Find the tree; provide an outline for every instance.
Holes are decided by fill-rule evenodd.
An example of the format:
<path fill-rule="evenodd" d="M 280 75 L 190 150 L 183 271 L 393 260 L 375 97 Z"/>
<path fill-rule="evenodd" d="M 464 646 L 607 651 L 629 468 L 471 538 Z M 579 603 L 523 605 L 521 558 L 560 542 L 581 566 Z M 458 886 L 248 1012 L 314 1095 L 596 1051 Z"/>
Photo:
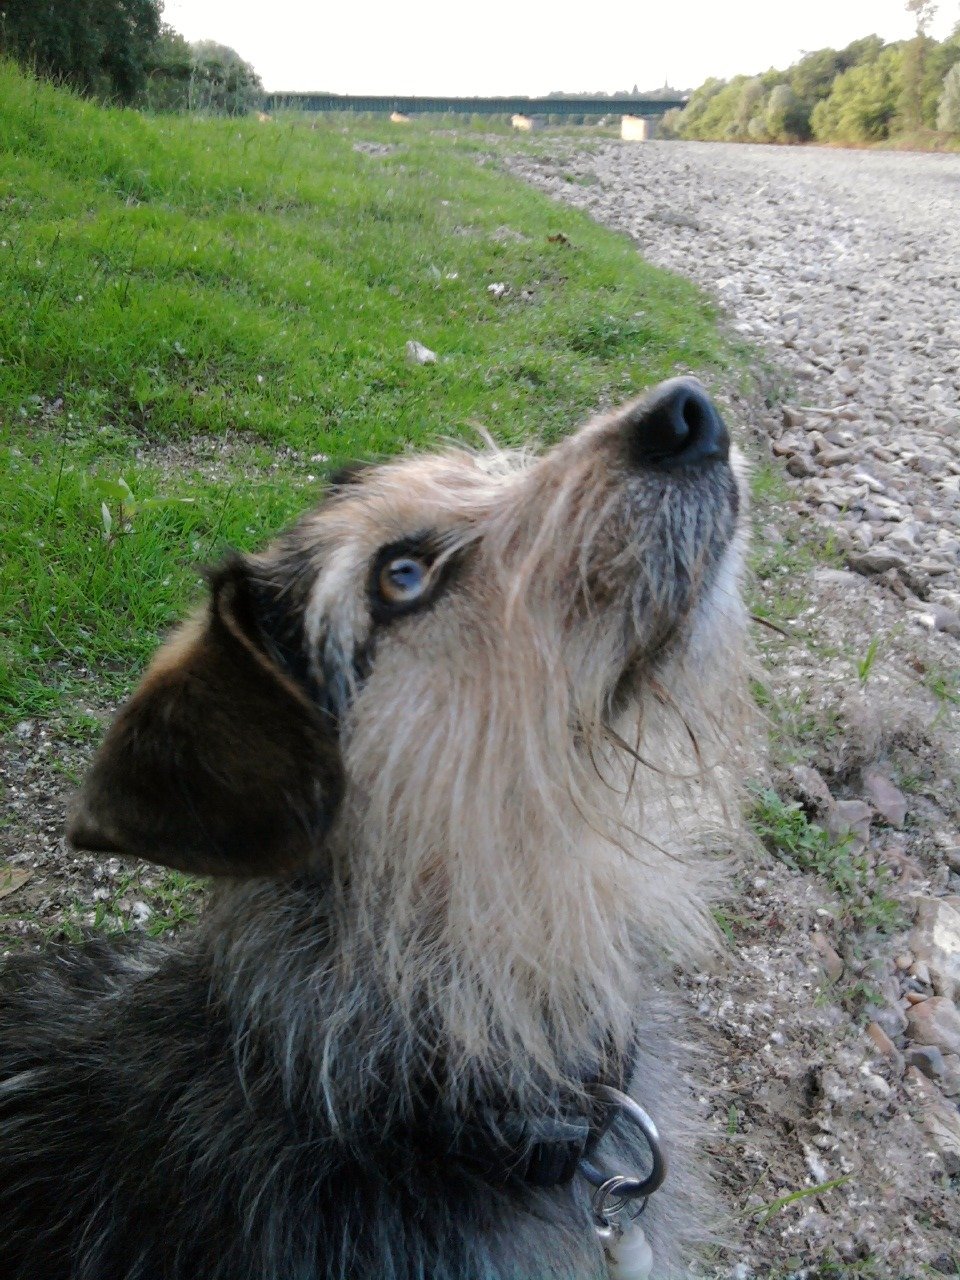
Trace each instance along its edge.
<path fill-rule="evenodd" d="M 943 90 L 939 103 L 935 126 L 941 131 L 960 134 L 960 62 L 956 62 L 949 70 L 943 82 Z"/>
<path fill-rule="evenodd" d="M 903 89 L 901 48 L 889 45 L 876 61 L 852 67 L 837 78 L 830 96 L 818 104 L 812 113 L 811 122 L 815 136 L 823 141 L 867 142 L 884 140 L 890 136 L 891 125 L 896 117 Z"/>
<path fill-rule="evenodd" d="M 841 51 L 840 58 L 844 69 L 870 62 L 875 62 L 884 48 L 884 40 L 876 34 L 872 34 L 853 41 Z"/>
<path fill-rule="evenodd" d="M 737 134 L 748 135 L 751 120 L 760 114 L 760 108 L 765 95 L 765 89 L 762 81 L 758 76 L 745 82 L 740 91 L 734 119 Z"/>
<path fill-rule="evenodd" d="M 936 0 L 906 0 L 905 9 L 915 17 L 916 36 L 904 49 L 902 76 L 903 87 L 899 107 L 899 113 L 904 128 L 913 131 L 923 126 L 923 81 L 928 48 L 935 43 L 929 40 L 926 33 L 938 7 Z"/>
<path fill-rule="evenodd" d="M 902 46 L 901 73 L 902 87 L 898 108 L 898 124 L 901 129 L 908 132 L 915 132 L 923 127 L 923 91 L 926 69 L 931 50 L 936 47 L 936 43 L 922 33 Z"/>
<path fill-rule="evenodd" d="M 939 106 L 944 89 L 945 78 L 953 66 L 960 61 L 960 23 L 952 35 L 942 42 L 933 46 L 927 54 L 921 86 L 921 114 L 924 127 L 931 129 L 939 129 L 938 120 Z"/>
<path fill-rule="evenodd" d="M 193 62 L 189 108 L 227 115 L 244 115 L 260 102 L 263 91 L 262 82 L 253 67 L 229 46 L 206 40 L 190 45 Z"/>
<path fill-rule="evenodd" d="M 152 111 L 178 111 L 187 109 L 189 98 L 189 87 L 193 69 L 193 58 L 190 46 L 186 40 L 171 27 L 164 25 L 154 45 L 146 68 L 147 74 L 145 87 L 140 101 L 143 106 Z"/>
<path fill-rule="evenodd" d="M 160 0 L 0 0 L 0 50 L 41 75 L 69 84 L 83 93 L 119 99 L 123 103 L 131 103 L 144 86 L 151 50 L 160 33 Z"/>
<path fill-rule="evenodd" d="M 914 14 L 917 35 L 922 36 L 926 34 L 939 6 L 936 0 L 906 0 L 905 7 L 908 13 Z"/>
<path fill-rule="evenodd" d="M 262 84 L 254 68 L 231 47 L 211 41 L 202 41 L 190 44 L 169 27 L 164 27 L 154 48 L 146 89 L 142 97 L 143 106 L 155 111 L 199 111 L 228 115 L 243 115 L 258 105 L 262 97 Z"/>
<path fill-rule="evenodd" d="M 692 93 L 677 122 L 679 137 L 694 138 L 702 136 L 699 131 L 700 123 L 711 102 L 726 86 L 726 82 L 717 78 L 708 78 L 701 86 Z"/>
<path fill-rule="evenodd" d="M 711 140 L 746 140 L 803 141 L 815 136 L 825 141 L 868 142 L 886 139 L 901 131 L 938 128 L 938 113 L 946 90 L 945 77 L 960 60 L 960 22 L 950 37 L 938 43 L 926 33 L 937 4 L 932 0 L 910 0 L 906 7 L 916 16 L 917 34 L 912 40 L 888 46 L 875 34 L 853 41 L 841 50 L 829 48 L 807 52 L 787 71 L 772 69 L 754 77 L 738 76 L 729 81 L 710 79 L 692 93 L 683 111 L 671 114 L 665 129 L 675 137 Z"/>

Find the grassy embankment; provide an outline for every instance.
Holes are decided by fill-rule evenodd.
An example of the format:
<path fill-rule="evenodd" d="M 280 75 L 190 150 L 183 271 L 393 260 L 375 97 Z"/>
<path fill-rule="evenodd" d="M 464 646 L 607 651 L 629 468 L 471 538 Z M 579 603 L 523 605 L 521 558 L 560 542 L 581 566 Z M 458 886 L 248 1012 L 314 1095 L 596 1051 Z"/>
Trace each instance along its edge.
<path fill-rule="evenodd" d="M 323 472 L 342 460 L 422 445 L 444 434 L 472 436 L 471 421 L 485 424 L 500 441 L 557 437 L 595 408 L 683 368 L 709 373 L 732 360 L 709 305 L 691 286 L 640 261 L 630 244 L 476 161 L 478 142 L 371 124 L 153 119 L 89 105 L 0 65 L 0 514 L 4 551 L 0 580 L 0 725 L 49 714 L 82 732 L 89 722 L 83 709 L 122 693 L 161 635 L 196 592 L 197 567 L 227 545 L 251 547 L 319 496 Z M 419 368 L 404 359 L 408 338 L 437 351 L 439 363 Z M 358 140 L 380 138 L 400 145 L 385 155 L 357 151 Z M 501 301 L 487 289 L 494 282 L 509 286 Z"/>

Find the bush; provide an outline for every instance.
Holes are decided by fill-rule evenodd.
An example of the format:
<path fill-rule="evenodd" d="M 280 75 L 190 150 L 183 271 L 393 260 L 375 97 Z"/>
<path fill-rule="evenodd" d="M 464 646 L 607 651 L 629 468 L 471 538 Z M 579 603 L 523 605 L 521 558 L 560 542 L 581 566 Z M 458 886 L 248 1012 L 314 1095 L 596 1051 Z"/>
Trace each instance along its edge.
<path fill-rule="evenodd" d="M 193 69 L 193 59 L 190 47 L 186 40 L 171 28 L 164 26 L 153 48 L 148 66 L 145 86 L 140 99 L 141 105 L 155 111 L 177 111 L 187 109 L 189 97 L 189 84 Z"/>
<path fill-rule="evenodd" d="M 255 70 L 233 48 L 210 41 L 203 41 L 191 45 L 170 28 L 164 28 L 156 44 L 145 91 L 142 98 L 144 106 L 156 111 L 196 111 L 210 114 L 236 116 L 247 114 L 261 103 L 263 94 L 262 84 Z"/>
<path fill-rule="evenodd" d="M 681 136 L 680 131 L 683 119 L 683 108 L 672 108 L 665 113 L 661 119 L 657 132 L 660 139 L 675 139 Z"/>
<path fill-rule="evenodd" d="M 785 71 L 771 70 L 755 77 L 739 76 L 729 81 L 710 79 L 693 92 L 684 110 L 668 112 L 661 136 L 710 140 L 800 142 L 811 138 L 852 143 L 882 141 L 901 133 L 944 127 L 938 123 L 949 71 L 960 62 L 960 24 L 949 38 L 939 43 L 922 32 L 905 43 L 886 45 L 879 36 L 869 35 L 839 50 L 828 48 L 810 52 Z M 945 119 L 953 119 L 949 105 Z"/>
<path fill-rule="evenodd" d="M 751 121 L 759 115 L 765 93 L 763 82 L 758 76 L 745 82 L 740 90 L 737 105 L 736 114 L 734 118 L 735 132 L 739 134 L 749 134 Z"/>
<path fill-rule="evenodd" d="M 679 136 L 687 138 L 697 138 L 705 136 L 701 131 L 702 121 L 713 100 L 726 86 L 726 82 L 716 78 L 710 78 L 692 94 L 686 106 L 679 114 L 677 125 Z"/>
<path fill-rule="evenodd" d="M 782 83 L 775 86 L 770 93 L 763 122 L 767 133 L 771 139 L 784 142 L 793 142 L 801 140 L 806 134 L 810 114 L 804 109 L 804 105 L 789 84 Z"/>
<path fill-rule="evenodd" d="M 752 141 L 761 142 L 769 141 L 769 137 L 764 118 L 762 115 L 756 115 L 748 123 L 746 131 L 747 135 Z"/>
<path fill-rule="evenodd" d="M 952 36 L 930 50 L 926 62 L 921 87 L 923 125 L 931 129 L 937 129 L 941 127 L 938 122 L 939 109 L 945 87 L 945 80 L 952 68 L 960 62 L 960 23 Z"/>

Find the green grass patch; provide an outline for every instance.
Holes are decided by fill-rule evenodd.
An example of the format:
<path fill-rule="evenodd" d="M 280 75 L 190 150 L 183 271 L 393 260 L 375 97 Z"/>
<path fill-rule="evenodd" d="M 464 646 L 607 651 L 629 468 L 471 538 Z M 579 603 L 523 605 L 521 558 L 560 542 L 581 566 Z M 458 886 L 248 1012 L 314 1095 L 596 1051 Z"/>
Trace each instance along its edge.
<path fill-rule="evenodd" d="M 150 937 L 158 938 L 196 919 L 201 907 L 206 884 L 203 880 L 174 871 L 166 871 L 157 879 L 156 872 L 145 881 L 140 871 L 128 871 L 115 881 L 107 895 L 90 904 L 76 899 L 47 932 L 49 939 L 62 938 L 78 943 L 94 933 L 114 938 L 135 931 L 141 931 Z"/>
<path fill-rule="evenodd" d="M 888 876 L 884 870 L 873 865 L 867 851 L 858 847 L 852 837 L 835 837 L 807 817 L 799 802 L 785 802 L 771 789 L 761 789 L 756 794 L 751 814 L 752 825 L 770 853 L 796 871 L 812 875 L 821 880 L 837 904 L 839 925 L 862 934 L 891 932 L 901 924 L 901 907 L 887 894 Z"/>
<path fill-rule="evenodd" d="M 484 425 L 503 443 L 556 439 L 595 409 L 684 369 L 709 374 L 740 359 L 719 335 L 714 310 L 690 284 L 642 262 L 631 243 L 509 178 L 489 162 L 490 140 L 382 125 L 289 117 L 268 122 L 154 118 L 85 103 L 0 63 L 0 518 L 6 554 L 0 573 L 0 716 L 3 724 L 62 706 L 93 671 L 104 693 L 122 690 L 195 589 L 198 567 L 226 545 L 253 546 L 313 500 L 324 470 L 356 456 L 385 455 Z M 413 338 L 439 354 L 434 366 L 408 364 L 404 345 Z M 215 474 L 190 460 L 197 439 L 216 461 Z"/>
<path fill-rule="evenodd" d="M 751 609 L 757 616 L 775 623 L 792 622 L 811 606 L 805 583 L 810 573 L 818 567 L 841 567 L 845 561 L 830 532 L 819 528 L 808 529 L 791 519 L 774 538 L 763 531 L 755 538 L 750 557 L 750 567 L 753 580 L 749 601 Z M 751 493 L 758 512 L 766 513 L 789 498 L 790 492 L 782 469 L 767 460 L 754 469 L 751 479 Z"/>

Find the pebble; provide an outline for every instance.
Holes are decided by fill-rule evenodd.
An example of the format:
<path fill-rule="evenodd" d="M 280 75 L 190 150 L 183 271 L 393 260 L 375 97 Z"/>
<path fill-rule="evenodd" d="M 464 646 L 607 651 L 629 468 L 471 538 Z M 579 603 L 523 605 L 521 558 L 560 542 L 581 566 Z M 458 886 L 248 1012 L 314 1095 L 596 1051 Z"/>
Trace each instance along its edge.
<path fill-rule="evenodd" d="M 947 1173 L 951 1175 L 960 1173 L 960 1112 L 948 1102 L 938 1088 L 915 1067 L 909 1067 L 903 1078 L 908 1091 L 921 1106 L 924 1128 L 929 1137 L 931 1147 L 940 1157 Z"/>
<path fill-rule="evenodd" d="M 960 991 L 960 913 L 942 898 L 918 897 L 916 901 L 916 922 L 910 936 L 910 947 L 917 961 L 925 965 L 936 994 L 952 1000 Z"/>
<path fill-rule="evenodd" d="M 408 362 L 421 365 L 437 363 L 437 354 L 416 340 L 409 340 L 406 344 L 405 351 Z"/>
<path fill-rule="evenodd" d="M 934 1081 L 943 1093 L 948 1096 L 953 1096 L 960 1092 L 960 1056 L 952 1054 L 944 1054 L 934 1046 L 910 1046 L 905 1055 L 905 1060 L 908 1067 L 914 1067 L 921 1071 L 925 1076 Z"/>
<path fill-rule="evenodd" d="M 904 569 L 908 563 L 905 556 L 889 548 L 868 551 L 848 556 L 847 562 L 854 571 L 866 575 L 880 575 L 891 569 Z"/>
<path fill-rule="evenodd" d="M 904 824 L 907 812 L 907 804 L 905 796 L 889 779 L 875 770 L 866 770 L 863 777 L 863 786 L 866 799 L 877 813 L 889 824 L 900 829 Z"/>
<path fill-rule="evenodd" d="M 917 960 L 910 966 L 909 971 L 911 977 L 915 979 L 924 986 L 932 986 L 929 968 L 925 962 L 921 960 Z"/>
<path fill-rule="evenodd" d="M 894 1058 L 898 1053 L 896 1045 L 878 1023 L 874 1021 L 867 1026 L 866 1033 L 883 1056 Z"/>
<path fill-rule="evenodd" d="M 907 1013 L 907 1032 L 911 1040 L 919 1044 L 932 1045 L 949 1054 L 960 1054 L 960 1014 L 953 1002 L 945 997 L 935 996 L 912 1006 Z"/>
<path fill-rule="evenodd" d="M 800 453 L 794 453 L 787 459 L 786 468 L 789 474 L 797 478 L 811 477 L 816 474 L 816 469 L 807 457 Z"/>
<path fill-rule="evenodd" d="M 791 775 L 797 796 L 818 813 L 827 811 L 834 803 L 833 797 L 825 780 L 818 770 L 810 766 L 799 764 L 791 767 Z"/>
<path fill-rule="evenodd" d="M 818 956 L 819 962 L 829 980 L 834 983 L 838 982 L 844 971 L 844 962 L 823 933 L 816 931 L 811 935 L 811 941 Z"/>
<path fill-rule="evenodd" d="M 826 826 L 829 833 L 837 839 L 852 834 L 864 840 L 868 839 L 872 811 L 869 805 L 860 800 L 842 800 L 834 802 L 827 816 Z"/>

